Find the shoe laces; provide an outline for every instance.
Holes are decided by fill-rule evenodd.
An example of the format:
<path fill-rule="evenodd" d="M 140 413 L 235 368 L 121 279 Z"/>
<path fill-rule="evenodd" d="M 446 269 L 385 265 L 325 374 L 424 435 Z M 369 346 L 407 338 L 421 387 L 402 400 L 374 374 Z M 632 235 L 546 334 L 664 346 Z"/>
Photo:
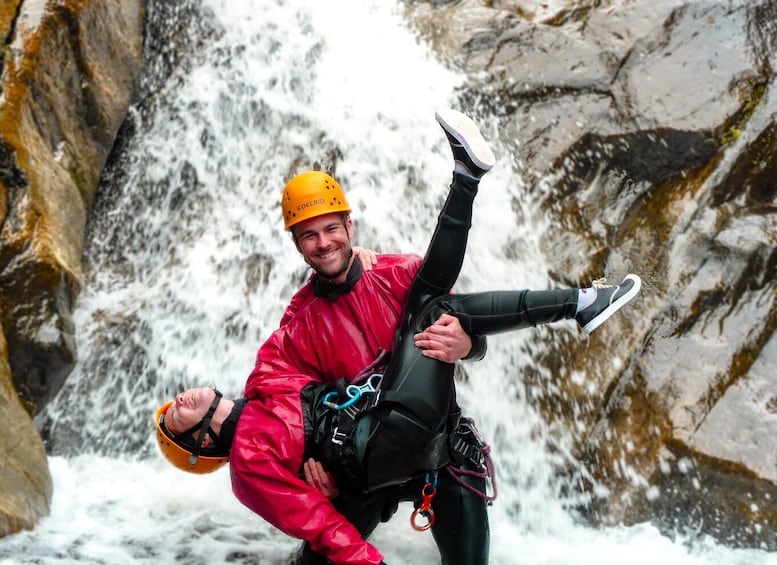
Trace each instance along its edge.
<path fill-rule="evenodd" d="M 614 287 L 618 285 L 607 284 L 606 276 L 601 278 L 597 279 L 592 282 L 592 288 L 597 289 L 613 288 Z"/>

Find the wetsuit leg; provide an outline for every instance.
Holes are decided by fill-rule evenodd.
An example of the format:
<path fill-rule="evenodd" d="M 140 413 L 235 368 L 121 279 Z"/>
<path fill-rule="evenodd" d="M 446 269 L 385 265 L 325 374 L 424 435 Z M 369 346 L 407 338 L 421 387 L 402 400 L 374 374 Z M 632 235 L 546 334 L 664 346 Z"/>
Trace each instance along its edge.
<path fill-rule="evenodd" d="M 478 190 L 479 180 L 454 173 L 448 196 L 438 218 L 437 224 L 423 261 L 412 285 L 396 335 L 397 341 L 404 334 L 427 300 L 432 297 L 448 294 L 459 276 L 466 250 L 469 230 L 471 226 L 473 203 Z"/>
<path fill-rule="evenodd" d="M 512 291 L 500 291 L 446 296 L 436 301 L 436 306 L 429 316 L 435 319 L 442 313 L 448 313 L 458 318 L 464 330 L 470 334 L 488 335 L 550 323 L 564 319 L 573 319 L 576 313 L 578 289 L 554 289 L 541 291 L 528 290 Z"/>
<path fill-rule="evenodd" d="M 454 172 L 448 197 L 438 217 L 437 225 L 424 259 L 411 287 L 394 344 L 392 359 L 384 374 L 382 390 L 391 389 L 405 382 L 406 376 L 413 372 L 427 375 L 427 371 L 436 373 L 435 364 L 441 363 L 420 356 L 412 338 L 413 334 L 435 321 L 437 317 L 432 318 L 426 305 L 433 298 L 447 295 L 458 277 L 465 256 L 468 234 L 471 224 L 474 199 L 477 193 L 479 181 Z M 449 394 L 443 394 L 437 403 L 443 412 L 447 411 Z M 427 393 L 435 389 L 425 387 L 421 392 Z M 441 371 L 447 376 L 450 371 Z M 400 371 L 404 377 L 397 376 Z"/>
<path fill-rule="evenodd" d="M 489 559 L 490 533 L 486 499 L 478 493 L 486 493 L 486 479 L 482 474 L 484 470 L 483 464 L 474 460 L 458 451 L 452 451 L 452 465 L 460 469 L 480 474 L 480 476 L 461 474 L 458 478 L 478 492 L 472 491 L 453 478 L 446 468 L 439 469 L 436 486 L 437 490 L 431 502 L 435 520 L 431 530 L 440 554 L 443 565 L 485 565 Z M 421 494 L 425 489 L 425 484 L 431 477 L 423 475 L 413 479 L 391 491 L 399 501 L 411 501 L 417 509 L 422 502 Z M 468 445 L 473 444 L 473 437 L 462 429 L 464 443 Z M 424 517 L 418 516 L 418 523 L 425 523 Z"/>
<path fill-rule="evenodd" d="M 459 174 L 454 174 L 447 199 L 438 217 L 437 225 L 424 258 L 424 262 L 417 275 L 416 285 L 420 285 L 429 294 L 441 295 L 450 292 L 458 277 L 462 266 L 472 219 L 473 202 L 478 190 L 479 181 Z"/>
<path fill-rule="evenodd" d="M 440 553 L 443 565 L 482 565 L 488 564 L 490 540 L 490 532 L 486 500 L 480 495 L 469 490 L 454 480 L 444 468 L 439 472 L 437 493 L 432 502 L 432 508 L 435 514 L 435 522 L 431 529 Z M 469 476 L 459 478 L 482 494 L 486 492 L 485 478 Z M 480 471 L 470 460 L 455 462 L 458 467 L 469 470 Z"/>
<path fill-rule="evenodd" d="M 416 316 L 412 325 L 395 348 L 391 361 L 386 369 L 381 387 L 385 391 L 401 392 L 424 399 L 424 408 L 429 410 L 430 421 L 442 422 L 446 418 L 453 392 L 452 365 L 424 357 L 414 343 L 413 334 L 425 328 L 445 312 L 458 317 L 465 331 L 472 335 L 487 335 L 549 323 L 575 317 L 578 290 L 574 289 L 542 290 L 501 291 L 456 295 L 446 295 L 430 300 Z M 412 378 L 414 374 L 424 377 Z"/>

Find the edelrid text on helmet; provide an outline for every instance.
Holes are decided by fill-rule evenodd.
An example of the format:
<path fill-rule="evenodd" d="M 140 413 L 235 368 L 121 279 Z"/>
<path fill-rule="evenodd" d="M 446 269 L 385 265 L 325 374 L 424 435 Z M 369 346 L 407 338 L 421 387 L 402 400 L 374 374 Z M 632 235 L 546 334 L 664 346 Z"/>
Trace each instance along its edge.
<path fill-rule="evenodd" d="M 286 230 L 299 223 L 308 219 L 331 213 L 342 213 L 349 214 L 351 209 L 342 189 L 335 179 L 322 171 L 307 171 L 296 176 L 289 181 L 284 189 L 282 199 L 282 211 Z"/>
<path fill-rule="evenodd" d="M 174 436 L 166 427 L 164 423 L 164 417 L 173 401 L 164 403 L 156 412 L 155 419 L 157 442 L 162 453 L 172 465 L 180 469 L 194 474 L 204 474 L 213 472 L 228 462 L 228 453 L 200 453 L 195 456 L 191 448 L 184 445 L 180 441 L 176 440 Z"/>

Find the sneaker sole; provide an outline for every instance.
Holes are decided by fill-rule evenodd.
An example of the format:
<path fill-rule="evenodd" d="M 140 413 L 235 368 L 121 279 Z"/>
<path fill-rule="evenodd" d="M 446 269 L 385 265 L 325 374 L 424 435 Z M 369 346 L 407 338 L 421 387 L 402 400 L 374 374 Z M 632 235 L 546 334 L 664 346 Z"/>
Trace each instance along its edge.
<path fill-rule="evenodd" d="M 623 281 L 630 280 L 634 283 L 631 289 L 612 303 L 597 316 L 593 318 L 583 327 L 583 331 L 587 334 L 591 333 L 637 295 L 641 288 L 641 280 L 639 276 L 632 274 L 628 274 Z"/>
<path fill-rule="evenodd" d="M 496 159 L 491 149 L 474 122 L 467 116 L 455 110 L 449 109 L 436 110 L 435 117 L 438 123 L 463 146 L 475 165 L 486 171 L 490 170 L 495 165 Z"/>

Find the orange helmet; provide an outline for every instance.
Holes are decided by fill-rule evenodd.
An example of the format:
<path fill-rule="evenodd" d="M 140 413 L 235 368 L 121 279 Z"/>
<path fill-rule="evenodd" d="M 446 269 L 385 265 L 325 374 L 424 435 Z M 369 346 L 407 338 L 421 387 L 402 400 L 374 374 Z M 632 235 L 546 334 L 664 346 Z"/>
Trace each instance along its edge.
<path fill-rule="evenodd" d="M 155 420 L 157 431 L 157 441 L 163 455 L 176 467 L 185 471 L 197 474 L 203 474 L 213 472 L 228 462 L 228 451 L 221 448 L 211 448 L 203 449 L 192 442 L 191 446 L 178 439 L 168 430 L 164 423 L 165 414 L 174 401 L 169 401 L 164 404 L 156 411 Z M 188 434 L 178 434 L 179 438 Z M 206 429 L 209 425 L 209 420 L 205 425 Z M 201 444 L 201 438 L 196 444 Z"/>
<path fill-rule="evenodd" d="M 288 182 L 284 189 L 282 199 L 282 210 L 285 226 L 287 230 L 296 224 L 308 219 L 335 212 L 350 213 L 351 208 L 340 185 L 329 175 L 320 171 L 307 171 L 296 176 Z"/>

